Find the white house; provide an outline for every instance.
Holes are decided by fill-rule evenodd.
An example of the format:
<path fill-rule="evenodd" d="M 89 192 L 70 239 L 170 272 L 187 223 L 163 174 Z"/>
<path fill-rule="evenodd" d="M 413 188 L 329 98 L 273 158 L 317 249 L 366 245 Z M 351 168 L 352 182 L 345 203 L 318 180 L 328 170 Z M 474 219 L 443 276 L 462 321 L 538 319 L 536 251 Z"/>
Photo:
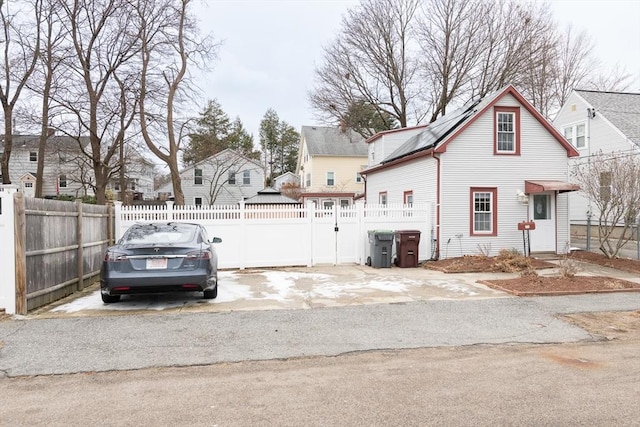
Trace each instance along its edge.
<path fill-rule="evenodd" d="M 528 231 L 530 251 L 562 253 L 569 248 L 568 192 L 579 188 L 568 182 L 568 157 L 578 156 L 578 151 L 511 85 L 443 116 L 409 139 L 380 163 L 365 170 L 367 203 L 412 203 L 435 202 L 432 235 L 421 237 L 431 239 L 432 254 L 420 254 L 421 259 L 435 259 L 482 253 L 495 255 L 502 249 L 525 249 L 524 238 L 527 232 L 519 230 L 519 223 L 533 221 L 536 229 Z"/>
<path fill-rule="evenodd" d="M 277 190 L 281 189 L 282 185 L 287 184 L 300 185 L 299 177 L 294 173 L 289 171 L 274 178 L 274 184 L 273 188 Z"/>
<path fill-rule="evenodd" d="M 255 195 L 264 188 L 265 178 L 265 172 L 263 166 L 257 161 L 251 159 L 231 149 L 227 149 L 184 169 L 180 173 L 185 202 L 189 205 L 233 205 L 245 199 Z M 173 190 L 171 180 L 156 189 L 156 193 L 171 194 Z"/>
<path fill-rule="evenodd" d="M 598 152 L 608 153 L 615 152 L 640 155 L 640 93 L 605 92 L 585 90 L 574 90 L 562 107 L 553 123 L 566 138 L 570 141 L 580 154 L 578 158 L 572 159 L 571 165 L 586 162 L 594 154 Z M 586 224 L 588 211 L 597 216 L 596 209 L 585 195 L 581 192 L 577 192 L 570 195 L 570 219 L 572 224 Z"/>
<path fill-rule="evenodd" d="M 58 136 L 50 134 L 45 145 L 43 171 L 43 197 L 53 197 L 59 195 L 67 195 L 77 197 L 94 194 L 90 187 L 81 183 L 90 180 L 94 173 L 86 164 L 80 154 L 80 143 L 86 148 L 89 143 L 89 137 L 80 137 L 79 141 L 73 138 L 65 136 Z M 9 162 L 10 181 L 18 186 L 19 190 L 29 197 L 34 197 L 39 151 L 39 135 L 24 135 L 14 134 L 11 155 Z M 4 143 L 0 147 L 0 156 L 4 147 Z"/>
<path fill-rule="evenodd" d="M 418 126 L 389 130 L 380 132 L 370 137 L 366 140 L 368 152 L 368 166 L 379 164 L 388 156 L 402 145 L 409 138 L 423 131 L 427 125 L 422 125 Z"/>

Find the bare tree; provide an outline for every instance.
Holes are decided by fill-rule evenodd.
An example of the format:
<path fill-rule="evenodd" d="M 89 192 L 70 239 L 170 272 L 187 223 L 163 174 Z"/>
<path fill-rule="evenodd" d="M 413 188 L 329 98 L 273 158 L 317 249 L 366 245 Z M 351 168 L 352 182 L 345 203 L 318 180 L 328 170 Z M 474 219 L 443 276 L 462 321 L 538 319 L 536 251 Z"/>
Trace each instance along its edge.
<path fill-rule="evenodd" d="M 11 3 L 11 7 L 0 2 L 0 15 L 2 35 L 2 66 L 0 70 L 0 102 L 3 108 L 4 130 L 4 148 L 0 164 L 0 173 L 2 177 L 2 183 L 7 184 L 11 183 L 10 177 L 9 164 L 12 148 L 14 109 L 27 82 L 35 69 L 40 48 L 40 27 L 42 19 L 42 0 L 36 0 L 32 5 Z"/>
<path fill-rule="evenodd" d="M 121 70 L 130 63 L 139 51 L 138 38 L 129 31 L 132 24 L 130 1 L 122 0 L 76 0 L 68 2 L 61 2 L 60 21 L 64 24 L 73 48 L 74 56 L 65 62 L 68 78 L 77 77 L 76 81 L 71 80 L 56 100 L 63 105 L 71 120 L 67 122 L 66 133 L 88 134 L 91 150 L 86 152 L 81 144 L 81 149 L 88 158 L 94 173 L 97 204 L 105 204 L 105 190 L 112 172 L 114 157 L 118 150 L 121 133 L 120 93 L 121 89 L 116 79 L 116 71 Z"/>
<path fill-rule="evenodd" d="M 586 197 L 590 199 L 594 213 L 598 219 L 598 225 L 600 248 L 604 255 L 610 258 L 616 257 L 619 251 L 631 238 L 633 234 L 630 229 L 632 224 L 636 222 L 640 213 L 640 154 L 636 149 L 628 152 L 614 152 L 606 154 L 599 152 L 575 165 L 572 171 L 572 175 Z"/>
<path fill-rule="evenodd" d="M 176 107 L 188 98 L 184 96 L 190 90 L 188 69 L 189 65 L 198 65 L 198 60 L 210 58 L 216 47 L 208 36 L 200 39 L 192 18 L 188 13 L 190 0 L 153 0 L 137 3 L 138 34 L 141 46 L 141 75 L 139 113 L 139 120 L 143 139 L 151 151 L 169 167 L 176 204 L 184 204 L 184 197 L 179 170 L 179 151 L 188 134 L 187 121 L 176 116 Z"/>
<path fill-rule="evenodd" d="M 343 18 L 341 32 L 333 43 L 324 49 L 324 65 L 316 69 L 316 86 L 309 96 L 312 107 L 324 121 L 342 122 L 354 104 L 363 103 L 374 106 L 380 114 L 382 123 L 390 116 L 397 120 L 401 127 L 406 127 L 410 121 L 420 121 L 425 114 L 417 70 L 415 38 L 411 36 L 419 0 L 373 0 L 362 3 Z"/>
<path fill-rule="evenodd" d="M 199 163 L 201 167 L 206 168 L 207 173 L 203 175 L 203 180 L 208 187 L 207 201 L 209 205 L 213 205 L 222 194 L 236 194 L 230 192 L 229 187 L 231 185 L 236 186 L 236 180 L 241 180 L 244 178 L 237 173 L 248 165 L 253 165 L 253 162 L 249 161 L 244 155 L 231 149 L 227 149 Z"/>

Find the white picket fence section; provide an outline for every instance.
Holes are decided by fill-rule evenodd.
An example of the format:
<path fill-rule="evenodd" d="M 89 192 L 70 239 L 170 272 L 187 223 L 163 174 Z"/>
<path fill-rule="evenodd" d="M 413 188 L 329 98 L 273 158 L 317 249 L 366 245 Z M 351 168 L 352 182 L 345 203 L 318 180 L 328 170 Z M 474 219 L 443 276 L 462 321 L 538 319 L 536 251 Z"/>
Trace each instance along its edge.
<path fill-rule="evenodd" d="M 115 236 L 117 241 L 128 227 L 137 222 L 171 221 L 199 223 L 205 226 L 210 237 L 221 237 L 222 243 L 216 245 L 219 261 L 219 268 L 240 268 L 299 266 L 311 266 L 319 264 L 346 264 L 351 263 L 364 264 L 370 254 L 369 230 L 417 230 L 421 232 L 419 248 L 419 260 L 425 260 L 431 257 L 433 205 L 429 203 L 417 205 L 373 205 L 358 203 L 347 207 L 335 206 L 329 209 L 317 208 L 312 202 L 306 205 L 272 205 L 264 206 L 246 205 L 242 202 L 233 206 L 174 206 L 173 202 L 167 202 L 165 206 L 123 206 L 116 201 L 115 212 Z"/>

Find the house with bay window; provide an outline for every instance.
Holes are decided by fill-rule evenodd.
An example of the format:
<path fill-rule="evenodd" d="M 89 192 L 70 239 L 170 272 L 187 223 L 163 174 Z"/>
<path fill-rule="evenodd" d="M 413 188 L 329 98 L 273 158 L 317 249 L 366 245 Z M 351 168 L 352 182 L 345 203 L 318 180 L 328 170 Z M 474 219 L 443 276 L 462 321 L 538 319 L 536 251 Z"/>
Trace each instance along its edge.
<path fill-rule="evenodd" d="M 554 121 L 554 125 L 567 139 L 579 153 L 579 157 L 572 159 L 570 167 L 588 162 L 595 153 L 619 153 L 625 156 L 631 155 L 640 156 L 640 93 L 609 92 L 585 90 L 574 90 L 560 110 Z M 585 225 L 589 213 L 593 214 L 595 219 L 599 217 L 594 205 L 584 193 L 578 191 L 570 195 L 570 218 L 571 224 L 579 227 Z M 606 180 L 607 176 L 597 177 Z"/>
<path fill-rule="evenodd" d="M 182 188 L 186 205 L 234 205 L 241 201 L 254 196 L 265 187 L 265 170 L 259 162 L 231 149 L 226 149 L 180 171 Z M 173 189 L 171 180 L 156 188 L 156 192 L 164 198 L 171 198 Z"/>
<path fill-rule="evenodd" d="M 533 222 L 535 227 L 526 231 L 531 252 L 563 253 L 569 249 L 569 206 L 568 193 L 577 190 L 578 186 L 569 182 L 568 160 L 579 155 L 578 150 L 513 87 L 509 85 L 446 114 L 409 137 L 392 152 L 362 172 L 366 183 L 365 195 L 367 203 L 405 204 L 431 202 L 434 206 L 431 237 L 432 254 L 420 254 L 421 260 L 453 257 L 483 253 L 495 256 L 501 249 L 524 249 L 523 232 L 518 225 L 523 222 Z"/>

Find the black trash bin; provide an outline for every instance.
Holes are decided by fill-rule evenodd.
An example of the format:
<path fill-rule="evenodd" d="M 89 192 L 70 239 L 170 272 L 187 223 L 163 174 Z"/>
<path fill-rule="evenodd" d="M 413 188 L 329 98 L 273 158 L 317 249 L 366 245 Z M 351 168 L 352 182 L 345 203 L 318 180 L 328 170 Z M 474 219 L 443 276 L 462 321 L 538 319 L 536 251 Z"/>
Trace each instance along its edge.
<path fill-rule="evenodd" d="M 396 266 L 403 268 L 407 268 L 418 267 L 419 252 L 418 250 L 421 232 L 418 230 L 403 230 L 395 232 L 396 254 Z"/>
<path fill-rule="evenodd" d="M 392 249 L 394 238 L 394 232 L 390 230 L 369 230 L 368 234 L 370 246 L 370 255 L 367 260 L 367 265 L 377 268 L 390 268 L 392 263 Z"/>

